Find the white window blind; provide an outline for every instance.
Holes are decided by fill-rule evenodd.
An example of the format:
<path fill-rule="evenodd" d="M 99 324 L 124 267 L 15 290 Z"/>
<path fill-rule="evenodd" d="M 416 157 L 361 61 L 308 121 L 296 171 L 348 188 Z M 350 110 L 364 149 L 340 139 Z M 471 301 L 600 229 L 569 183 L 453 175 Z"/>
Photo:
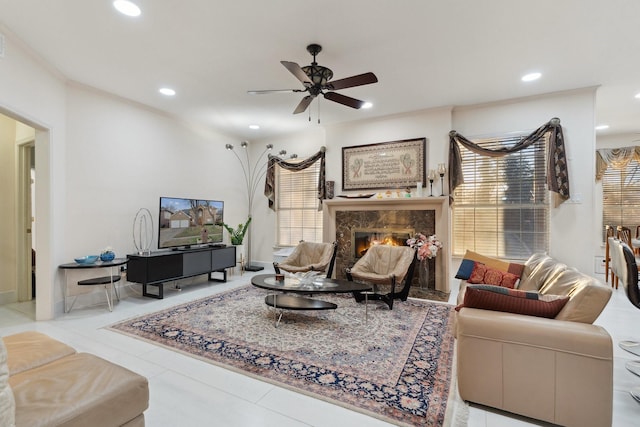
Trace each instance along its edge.
<path fill-rule="evenodd" d="M 484 255 L 508 259 L 526 259 L 534 252 L 548 252 L 548 234 L 549 198 L 546 186 L 546 138 L 542 138 L 524 150 L 501 157 L 491 157 L 478 155 L 461 146 L 462 168 L 465 183 L 456 188 L 454 195 L 455 200 L 452 206 L 453 226 L 453 254 L 461 256 L 469 249 Z M 514 146 L 522 137 L 522 135 L 479 140 L 477 144 L 486 148 L 495 149 Z"/>
<path fill-rule="evenodd" d="M 602 226 L 604 242 L 604 227 L 608 224 L 614 226 L 621 225 L 630 228 L 635 234 L 635 228 L 640 222 L 640 166 L 634 159 L 627 164 L 627 166 L 621 169 L 610 167 L 607 168 L 602 179 L 603 205 L 603 222 Z"/>
<path fill-rule="evenodd" d="M 322 242 L 322 211 L 318 211 L 318 184 L 320 165 L 319 160 L 311 166 L 301 171 L 291 172 L 277 166 L 277 193 L 276 197 L 277 215 L 277 246 L 295 246 L 302 240 L 313 242 Z"/>

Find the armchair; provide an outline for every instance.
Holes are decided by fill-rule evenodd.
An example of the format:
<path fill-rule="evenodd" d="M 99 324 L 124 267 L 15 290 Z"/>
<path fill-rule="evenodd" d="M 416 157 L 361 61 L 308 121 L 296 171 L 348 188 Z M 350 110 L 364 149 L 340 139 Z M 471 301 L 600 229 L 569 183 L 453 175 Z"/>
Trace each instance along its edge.
<path fill-rule="evenodd" d="M 332 277 L 337 250 L 337 242 L 329 243 L 318 243 L 301 241 L 290 255 L 280 263 L 274 262 L 273 264 L 276 274 L 280 274 L 282 270 L 292 273 L 315 271 L 326 271 L 326 278 Z"/>
<path fill-rule="evenodd" d="M 368 299 L 385 301 L 391 310 L 395 299 L 407 300 L 417 260 L 417 254 L 416 250 L 407 246 L 374 245 L 369 248 L 363 257 L 359 259 L 353 267 L 346 269 L 346 274 L 349 281 L 356 280 L 373 284 L 373 294 L 368 295 Z M 365 299 L 365 294 L 358 292 L 354 292 L 354 297 L 359 303 Z M 396 287 L 397 283 L 402 283 L 401 289 L 396 293 Z"/>

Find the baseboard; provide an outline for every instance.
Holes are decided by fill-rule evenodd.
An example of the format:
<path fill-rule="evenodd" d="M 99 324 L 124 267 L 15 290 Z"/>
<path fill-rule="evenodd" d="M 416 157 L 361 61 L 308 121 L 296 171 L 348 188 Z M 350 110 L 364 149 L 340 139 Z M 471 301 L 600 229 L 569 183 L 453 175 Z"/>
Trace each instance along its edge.
<path fill-rule="evenodd" d="M 1 291 L 0 294 L 0 305 L 8 304 L 17 302 L 17 293 L 14 289 L 10 291 Z"/>

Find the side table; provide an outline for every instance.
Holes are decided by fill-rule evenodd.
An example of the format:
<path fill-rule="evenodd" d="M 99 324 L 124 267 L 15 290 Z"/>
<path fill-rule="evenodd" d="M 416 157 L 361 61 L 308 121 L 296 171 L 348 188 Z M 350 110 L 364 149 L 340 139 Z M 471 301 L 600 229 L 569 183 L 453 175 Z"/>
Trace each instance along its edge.
<path fill-rule="evenodd" d="M 128 262 L 128 258 L 118 258 L 106 262 L 100 261 L 90 264 L 68 263 L 60 265 L 59 268 L 65 270 L 65 287 L 64 304 L 65 313 L 69 313 L 76 301 L 77 295 L 76 294 L 70 306 L 66 305 L 69 294 L 69 284 L 67 271 L 71 270 L 86 269 L 109 268 L 109 276 L 103 276 L 77 281 L 78 286 L 86 286 L 103 285 L 105 290 L 109 311 L 113 311 L 113 297 L 114 293 L 119 302 L 119 295 L 115 283 L 121 279 L 118 268 Z M 113 268 L 119 274 L 114 274 Z"/>

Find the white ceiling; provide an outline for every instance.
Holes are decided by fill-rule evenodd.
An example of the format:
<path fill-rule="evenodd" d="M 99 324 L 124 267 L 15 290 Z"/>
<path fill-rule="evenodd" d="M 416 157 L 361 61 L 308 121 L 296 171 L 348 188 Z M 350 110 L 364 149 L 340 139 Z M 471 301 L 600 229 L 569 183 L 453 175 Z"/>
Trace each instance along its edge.
<path fill-rule="evenodd" d="M 598 85 L 596 122 L 610 124 L 610 129 L 599 134 L 640 132 L 640 99 L 633 98 L 640 90 L 640 1 L 632 0 L 486 0 L 327 0 L 319 1 L 297 0 L 134 0 L 143 9 L 140 18 L 130 18 L 116 13 L 111 0 L 0 0 L 0 30 L 14 34 L 68 79 L 162 110 L 196 123 L 205 124 L 240 139 L 255 139 L 312 126 L 317 122 L 319 105 L 322 124 L 337 123 L 436 107 L 468 105 Z M 379 83 L 338 91 L 345 95 L 375 103 L 371 110 L 355 110 L 323 99 L 310 105 L 311 125 L 308 113 L 291 114 L 304 94 L 292 93 L 248 95 L 248 89 L 298 89 L 303 86 L 279 63 L 283 59 L 307 66 L 312 60 L 305 47 L 312 42 L 324 46 L 317 63 L 333 69 L 334 80 L 369 71 L 376 73 Z M 533 71 L 544 73 L 540 80 L 525 84 L 519 80 L 523 74 Z M 169 99 L 156 91 L 162 86 L 174 87 L 178 95 Z M 249 130 L 250 123 L 262 126 L 260 130 Z"/>

